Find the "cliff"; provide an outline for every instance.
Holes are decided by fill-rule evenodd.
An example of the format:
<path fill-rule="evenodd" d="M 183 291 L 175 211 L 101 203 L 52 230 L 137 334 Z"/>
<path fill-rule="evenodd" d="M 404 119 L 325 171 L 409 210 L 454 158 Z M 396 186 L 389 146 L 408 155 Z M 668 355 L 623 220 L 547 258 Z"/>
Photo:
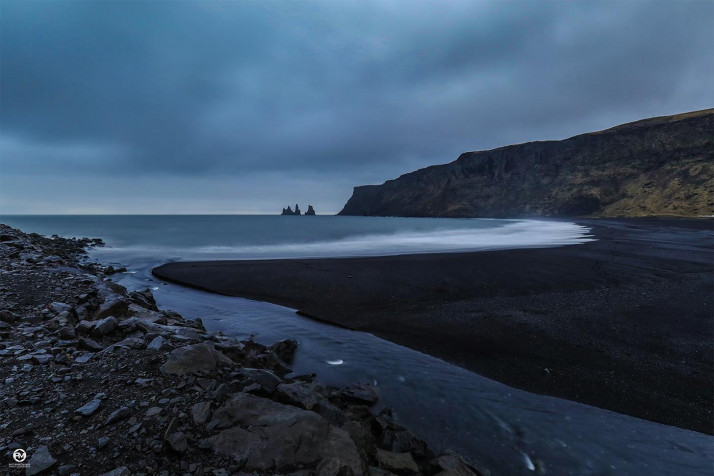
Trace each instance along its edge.
<path fill-rule="evenodd" d="M 594 216 L 698 216 L 714 214 L 714 108 L 683 114 L 647 119 L 559 141 L 532 142 L 483 151 L 465 153 L 451 163 L 424 168 L 378 185 L 358 186 L 339 215 L 444 217 Z"/>

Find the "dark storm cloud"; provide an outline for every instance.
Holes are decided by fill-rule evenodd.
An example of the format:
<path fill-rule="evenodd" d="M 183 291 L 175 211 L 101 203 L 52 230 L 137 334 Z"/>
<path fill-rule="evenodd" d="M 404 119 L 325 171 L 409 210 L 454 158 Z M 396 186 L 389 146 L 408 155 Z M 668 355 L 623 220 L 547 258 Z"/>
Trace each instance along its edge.
<path fill-rule="evenodd" d="M 638 118 L 710 107 L 714 104 L 714 4 L 708 1 L 656 2 L 286 2 L 35 2 L 3 0 L 1 15 L 0 167 L 8 189 L 8 177 L 61 173 L 64 178 L 84 175 L 173 178 L 221 177 L 226 180 L 262 173 L 268 190 L 281 187 L 281 173 L 313 182 L 378 182 L 417 167 L 452 160 L 461 152 L 532 140 L 556 139 Z"/>

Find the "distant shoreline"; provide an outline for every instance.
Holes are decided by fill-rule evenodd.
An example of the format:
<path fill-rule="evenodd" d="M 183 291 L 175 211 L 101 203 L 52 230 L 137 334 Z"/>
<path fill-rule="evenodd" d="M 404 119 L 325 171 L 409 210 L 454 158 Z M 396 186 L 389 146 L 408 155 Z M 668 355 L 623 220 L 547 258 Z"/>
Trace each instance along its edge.
<path fill-rule="evenodd" d="M 714 320 L 712 315 L 714 230 L 712 219 L 590 219 L 574 221 L 592 228 L 598 242 L 554 248 L 354 258 L 229 261 L 164 264 L 152 270 L 161 279 L 222 294 L 266 301 L 298 309 L 303 314 L 347 328 L 362 330 L 443 359 L 515 387 L 574 400 L 615 411 L 710 434 L 714 432 L 712 415 L 714 375 L 711 349 L 714 344 Z"/>

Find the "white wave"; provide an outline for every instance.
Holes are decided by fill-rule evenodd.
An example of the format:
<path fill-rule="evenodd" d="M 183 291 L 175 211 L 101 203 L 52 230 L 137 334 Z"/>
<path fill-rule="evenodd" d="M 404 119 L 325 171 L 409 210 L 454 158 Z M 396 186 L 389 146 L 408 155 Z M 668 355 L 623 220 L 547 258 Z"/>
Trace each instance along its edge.
<path fill-rule="evenodd" d="M 360 235 L 338 240 L 263 245 L 221 246 L 201 246 L 190 248 L 151 246 L 135 246 L 98 249 L 99 254 L 119 254 L 128 252 L 135 256 L 140 254 L 168 257 L 178 260 L 207 259 L 251 259 L 296 258 L 379 256 L 432 253 L 494 250 L 503 249 L 556 247 L 583 243 L 594 240 L 589 234 L 590 228 L 567 222 L 532 220 L 513 220 L 497 226 L 481 227 L 467 227 L 455 229 L 437 229 L 429 231 L 405 231 L 390 233 Z"/>

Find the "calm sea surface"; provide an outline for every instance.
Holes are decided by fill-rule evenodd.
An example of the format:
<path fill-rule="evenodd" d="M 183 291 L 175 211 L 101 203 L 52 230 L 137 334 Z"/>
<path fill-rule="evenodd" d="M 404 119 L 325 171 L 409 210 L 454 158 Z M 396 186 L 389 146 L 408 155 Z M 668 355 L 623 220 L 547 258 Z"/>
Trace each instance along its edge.
<path fill-rule="evenodd" d="M 380 255 L 574 245 L 590 240 L 587 228 L 561 221 L 533 220 L 430 219 L 343 217 L 211 216 L 3 216 L 0 221 L 29 232 L 103 238 L 108 246 L 91 252 L 90 259 L 129 268 L 115 278 L 129 289 L 152 289 L 161 308 L 173 309 L 190 318 L 201 317 L 207 328 L 243 338 L 252 335 L 264 344 L 290 337 L 301 342 L 294 367 L 297 373 L 316 372 L 322 382 L 338 385 L 367 380 L 378 385 L 383 404 L 396 409 L 397 418 L 438 448 L 452 448 L 490 468 L 495 475 L 671 475 L 714 475 L 714 437 L 675 428 L 560 399 L 519 391 L 433 358 L 364 333 L 345 330 L 303 318 L 290 309 L 266 303 L 209 294 L 158 281 L 151 274 L 151 268 L 168 261 L 206 259 L 241 259 Z"/>

